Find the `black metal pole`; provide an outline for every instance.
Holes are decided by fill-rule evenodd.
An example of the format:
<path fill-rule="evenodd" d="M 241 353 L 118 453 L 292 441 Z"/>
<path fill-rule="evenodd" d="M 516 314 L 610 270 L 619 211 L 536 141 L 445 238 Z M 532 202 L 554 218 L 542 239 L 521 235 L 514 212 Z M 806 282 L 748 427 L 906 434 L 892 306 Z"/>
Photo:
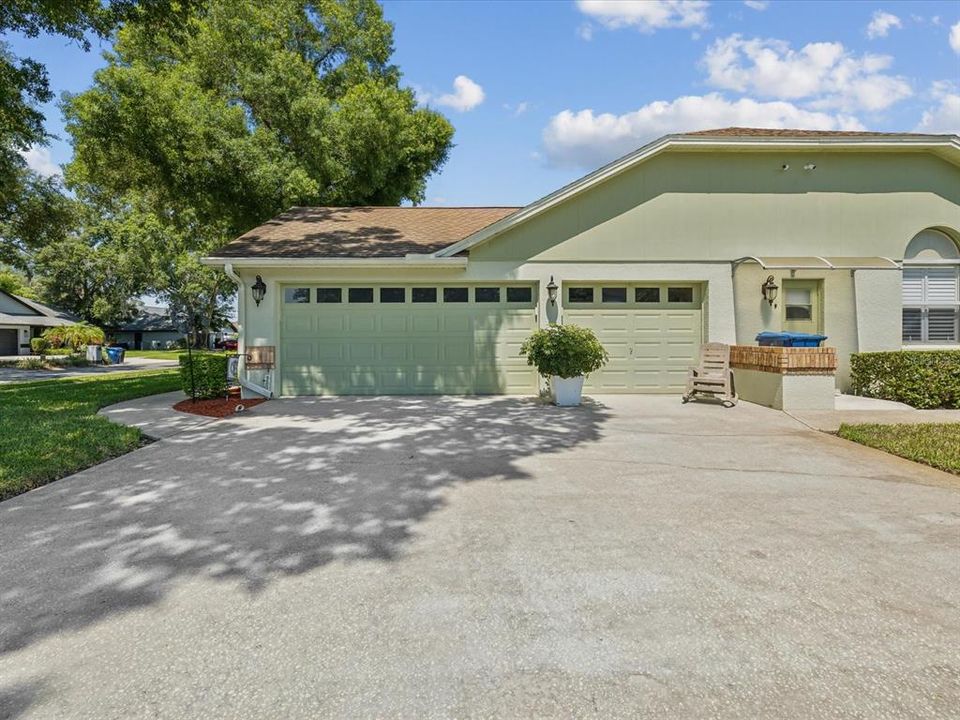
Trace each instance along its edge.
<path fill-rule="evenodd" d="M 189 333 L 187 337 L 188 362 L 190 367 L 191 389 L 191 399 L 194 404 L 196 400 L 194 370 L 192 359 L 192 336 L 193 323 L 191 322 L 189 326 Z"/>

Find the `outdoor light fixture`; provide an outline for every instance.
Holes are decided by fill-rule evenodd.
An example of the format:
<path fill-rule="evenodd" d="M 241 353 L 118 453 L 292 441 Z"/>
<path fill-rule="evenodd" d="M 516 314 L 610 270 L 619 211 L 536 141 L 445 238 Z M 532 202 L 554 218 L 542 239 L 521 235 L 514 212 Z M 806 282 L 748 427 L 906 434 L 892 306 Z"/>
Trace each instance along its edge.
<path fill-rule="evenodd" d="M 550 300 L 551 305 L 556 305 L 556 302 L 558 290 L 558 286 L 555 282 L 553 276 L 551 276 L 550 281 L 546 286 L 549 302 Z"/>
<path fill-rule="evenodd" d="M 769 275 L 761 287 L 761 291 L 764 298 L 766 299 L 770 306 L 773 306 L 778 294 L 779 288 L 774 279 L 774 275 Z"/>
<path fill-rule="evenodd" d="M 257 306 L 258 306 L 265 296 L 266 286 L 261 276 L 258 273 L 256 280 L 251 289 L 253 298 Z"/>

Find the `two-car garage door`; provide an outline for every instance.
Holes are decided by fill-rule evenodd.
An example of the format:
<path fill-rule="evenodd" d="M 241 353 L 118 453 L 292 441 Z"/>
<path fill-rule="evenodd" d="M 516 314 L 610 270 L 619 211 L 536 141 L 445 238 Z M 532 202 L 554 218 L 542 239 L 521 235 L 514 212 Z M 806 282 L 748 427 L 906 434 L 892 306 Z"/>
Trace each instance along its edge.
<path fill-rule="evenodd" d="M 364 394 L 407 394 L 536 393 L 537 383 L 535 372 L 519 354 L 521 342 L 537 327 L 534 286 L 528 285 L 490 285 L 479 286 L 397 285 L 285 287 L 281 321 L 281 395 Z"/>
<path fill-rule="evenodd" d="M 492 284 L 467 286 L 392 285 L 290 286 L 283 288 L 280 349 L 280 391 L 282 395 L 536 393 L 538 386 L 535 373 L 519 354 L 521 343 L 538 327 L 535 285 Z M 702 289 L 699 285 L 674 283 L 564 284 L 561 300 L 561 321 L 593 328 L 610 355 L 610 363 L 589 377 L 584 390 L 595 393 L 661 393 L 682 391 L 688 367 L 696 362 L 702 335 Z"/>

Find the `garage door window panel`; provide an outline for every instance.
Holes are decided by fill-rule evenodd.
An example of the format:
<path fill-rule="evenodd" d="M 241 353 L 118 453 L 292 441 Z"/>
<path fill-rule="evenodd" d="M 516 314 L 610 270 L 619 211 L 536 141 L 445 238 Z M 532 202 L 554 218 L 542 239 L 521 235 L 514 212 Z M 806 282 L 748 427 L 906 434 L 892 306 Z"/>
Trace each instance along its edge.
<path fill-rule="evenodd" d="M 667 300 L 669 303 L 690 304 L 694 302 L 694 287 L 668 287 L 667 292 Z"/>
<path fill-rule="evenodd" d="M 316 293 L 317 303 L 323 304 L 330 303 L 342 303 L 343 292 L 341 288 L 318 288 Z"/>
<path fill-rule="evenodd" d="M 591 287 L 570 287 L 568 290 L 568 302 L 574 304 L 581 303 L 585 304 L 594 302 L 594 289 Z"/>
<path fill-rule="evenodd" d="M 349 288 L 348 293 L 348 301 L 351 303 L 373 303 L 374 299 L 374 293 L 373 288 L 366 287 L 368 288 Z"/>
<path fill-rule="evenodd" d="M 437 288 L 433 287 L 426 288 L 422 287 L 414 287 L 411 292 L 413 303 L 436 303 L 438 298 Z"/>
<path fill-rule="evenodd" d="M 601 299 L 603 303 L 627 303 L 627 287 L 604 287 L 601 291 Z"/>
<path fill-rule="evenodd" d="M 293 288 L 289 287 L 284 289 L 284 302 L 288 304 L 301 304 L 310 302 L 310 288 L 303 287 Z"/>
<path fill-rule="evenodd" d="M 636 287 L 634 293 L 635 302 L 641 304 L 657 304 L 661 302 L 661 287 Z"/>
<path fill-rule="evenodd" d="M 395 304 L 404 303 L 406 300 L 406 289 L 403 287 L 382 287 L 379 292 L 380 302 L 383 304 Z"/>
<path fill-rule="evenodd" d="M 480 303 L 499 303 L 501 295 L 499 287 L 477 287 L 475 290 L 475 302 Z"/>
<path fill-rule="evenodd" d="M 444 303 L 467 303 L 469 300 L 469 292 L 467 287 L 447 287 L 443 289 L 443 299 Z"/>
<path fill-rule="evenodd" d="M 508 287 L 506 290 L 506 298 L 508 303 L 521 303 L 528 304 L 532 302 L 532 288 L 528 287 Z"/>

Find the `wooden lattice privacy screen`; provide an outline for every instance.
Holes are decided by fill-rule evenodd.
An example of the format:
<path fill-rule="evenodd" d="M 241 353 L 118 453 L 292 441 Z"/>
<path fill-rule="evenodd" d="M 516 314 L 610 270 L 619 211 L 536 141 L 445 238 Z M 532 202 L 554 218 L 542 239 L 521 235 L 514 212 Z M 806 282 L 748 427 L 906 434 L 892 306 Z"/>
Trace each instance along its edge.
<path fill-rule="evenodd" d="M 245 361 L 245 367 L 248 369 L 273 369 L 275 366 L 275 346 L 253 346 L 246 348 Z"/>

